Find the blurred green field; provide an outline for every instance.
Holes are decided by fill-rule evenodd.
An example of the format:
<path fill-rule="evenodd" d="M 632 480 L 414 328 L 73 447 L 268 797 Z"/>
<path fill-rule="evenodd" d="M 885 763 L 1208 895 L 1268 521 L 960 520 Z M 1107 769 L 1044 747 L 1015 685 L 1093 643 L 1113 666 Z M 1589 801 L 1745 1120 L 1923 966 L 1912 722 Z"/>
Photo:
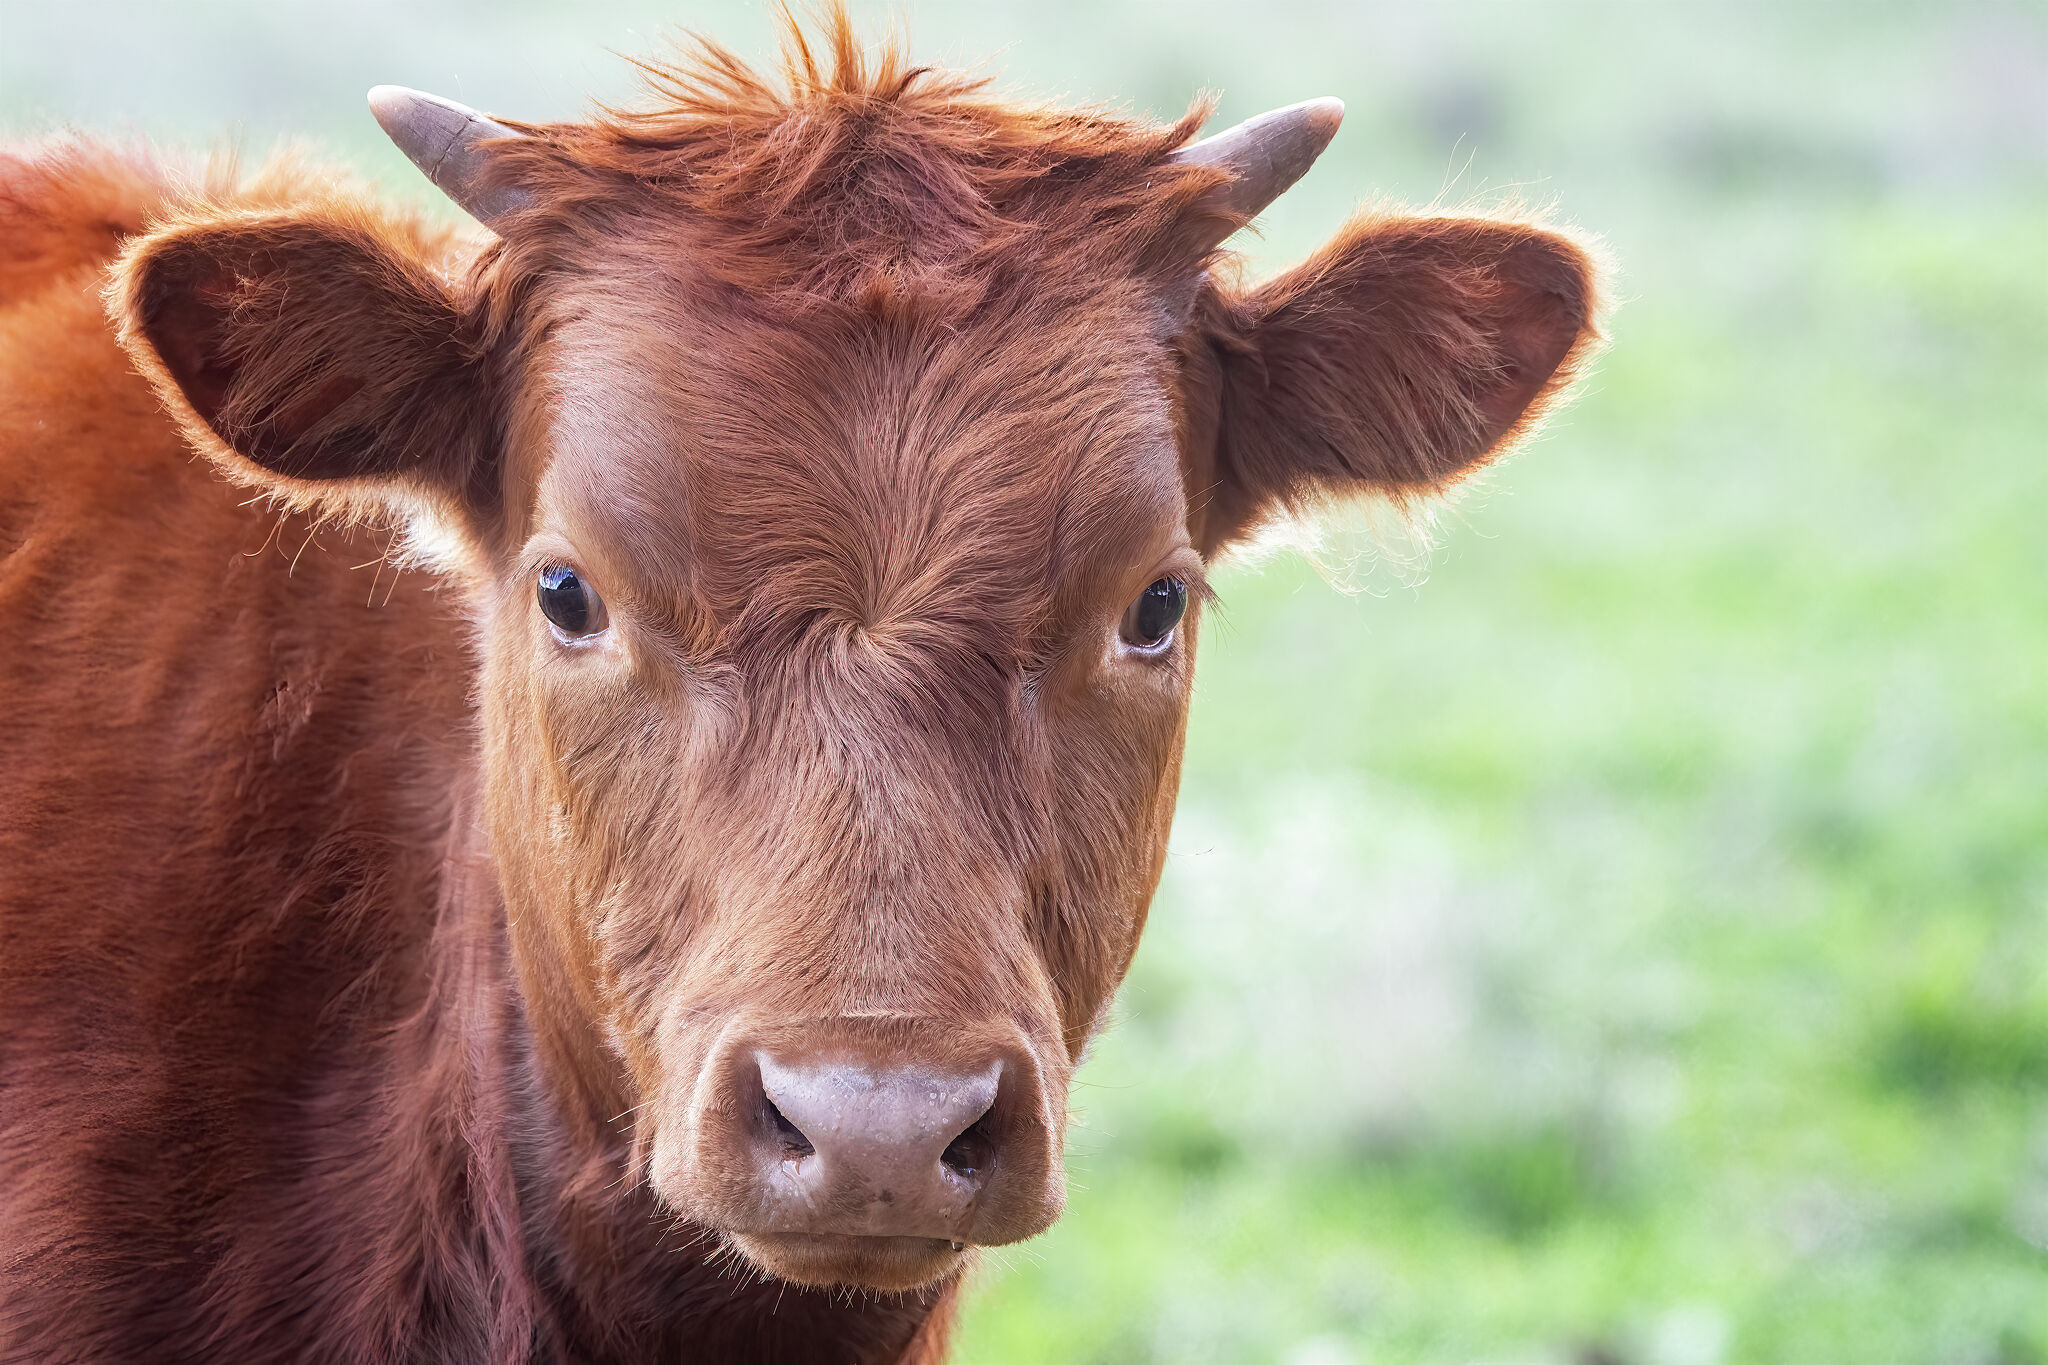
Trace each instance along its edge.
<path fill-rule="evenodd" d="M 1207 626 L 1176 848 L 1119 1015 L 1082 1075 L 1067 1218 L 1045 1239 L 991 1257 L 966 1313 L 962 1362 L 1575 1362 L 1580 1365 L 2048 1363 L 2048 6 L 2013 4 L 1506 4 L 1245 6 L 1004 2 L 906 11 L 920 55 L 997 61 L 1017 88 L 1175 113 L 1197 86 L 1223 86 L 1225 118 L 1315 94 L 1343 95 L 1352 111 L 1339 143 L 1251 246 L 1264 265 L 1297 259 L 1360 199 L 1546 203 L 1605 238 L 1621 268 L 1611 354 L 1571 412 L 1440 519 L 1433 553 L 1345 562 L 1356 537 L 1326 553 L 1348 595 L 1294 556 L 1229 571 Z M 770 20 L 754 5 L 608 6 L 35 5 L 0 1 L 0 130 L 64 121 L 209 139 L 234 123 L 254 150 L 283 130 L 322 138 L 408 196 L 421 191 L 359 112 L 362 87 L 407 81 L 513 114 L 557 117 L 628 84 L 603 47 L 646 51 L 656 22 L 689 22 L 764 54 Z"/>

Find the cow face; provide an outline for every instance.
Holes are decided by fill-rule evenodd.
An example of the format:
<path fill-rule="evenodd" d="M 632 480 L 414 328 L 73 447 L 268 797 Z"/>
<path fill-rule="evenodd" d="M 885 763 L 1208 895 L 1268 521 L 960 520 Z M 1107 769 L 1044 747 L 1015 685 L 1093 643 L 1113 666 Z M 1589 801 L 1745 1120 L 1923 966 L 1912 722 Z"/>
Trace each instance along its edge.
<path fill-rule="evenodd" d="M 464 199 L 503 235 L 451 285 L 416 234 L 345 201 L 166 226 L 130 250 L 118 301 L 130 346 L 223 469 L 291 500 L 352 512 L 395 510 L 429 531 L 476 606 L 490 840 L 530 1018 L 571 1125 L 622 1141 L 660 1199 L 767 1271 L 800 1282 L 904 1291 L 947 1276 L 970 1246 L 1012 1242 L 1048 1227 L 1064 1201 L 1060 1150 L 1070 1072 L 1131 957 L 1165 856 L 1207 563 L 1269 513 L 1356 491 L 1406 498 L 1436 489 L 1511 442 L 1567 380 L 1591 341 L 1592 275 L 1582 252 L 1556 233 L 1503 220 L 1362 216 L 1302 269 L 1249 291 L 1224 283 L 1209 249 L 1245 215 L 1246 161 L 1187 155 L 1188 125 L 1166 130 L 977 103 L 970 86 L 851 66 L 771 98 L 677 93 L 667 113 L 494 137 Z"/>
<path fill-rule="evenodd" d="M 1130 956 L 1165 851 L 1205 568 L 1189 534 L 1166 367 L 1134 304 L 1062 297 L 1058 325 L 1001 308 L 982 326 L 918 307 L 725 312 L 685 283 L 645 308 L 645 332 L 617 335 L 606 302 L 641 278 L 630 264 L 594 261 L 554 296 L 520 404 L 534 491 L 494 581 L 484 688 L 498 857 L 529 961 L 573 965 L 544 996 L 576 1002 L 565 1020 L 619 1051 L 631 1080 L 612 1112 L 638 1104 L 654 1187 L 731 1233 L 756 1261 L 799 1279 L 843 1275 L 842 1250 L 858 1237 L 865 1283 L 926 1277 L 962 1244 L 1010 1241 L 1044 1228 L 1063 1202 L 1057 1147 L 1070 1068 Z"/>

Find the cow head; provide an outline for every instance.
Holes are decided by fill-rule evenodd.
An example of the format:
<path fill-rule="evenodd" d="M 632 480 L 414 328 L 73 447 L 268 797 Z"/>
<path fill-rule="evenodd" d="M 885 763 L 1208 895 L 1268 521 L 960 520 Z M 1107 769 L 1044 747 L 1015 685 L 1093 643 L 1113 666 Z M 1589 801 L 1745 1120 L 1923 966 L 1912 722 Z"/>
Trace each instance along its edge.
<path fill-rule="evenodd" d="M 197 440 L 230 475 L 304 507 L 404 518 L 474 605 L 489 830 L 524 995 L 564 1114 L 599 1135 L 624 1126 L 632 1162 L 664 1202 L 768 1271 L 801 1282 L 906 1290 L 952 1273 L 967 1247 L 1030 1237 L 1059 1214 L 1068 1079 L 1134 951 L 1167 846 L 1208 564 L 1259 522 L 1332 496 L 1426 496 L 1505 449 L 1561 390 L 1593 340 L 1594 277 L 1584 252 L 1560 234 L 1498 218 L 1359 216 L 1309 262 L 1255 288 L 1238 285 L 1218 244 L 1302 172 L 1336 129 L 1334 101 L 1298 107 L 1190 147 L 1199 112 L 1171 128 L 988 102 L 974 83 L 864 59 L 841 25 L 829 75 L 799 46 L 787 88 L 772 87 L 723 54 L 657 74 L 660 108 L 578 124 L 512 127 L 409 92 L 378 91 L 379 117 L 428 173 L 498 235 L 472 259 L 442 260 L 420 232 L 332 194 L 276 212 L 193 212 L 136 243 L 121 266 L 118 306 L 127 342 Z"/>

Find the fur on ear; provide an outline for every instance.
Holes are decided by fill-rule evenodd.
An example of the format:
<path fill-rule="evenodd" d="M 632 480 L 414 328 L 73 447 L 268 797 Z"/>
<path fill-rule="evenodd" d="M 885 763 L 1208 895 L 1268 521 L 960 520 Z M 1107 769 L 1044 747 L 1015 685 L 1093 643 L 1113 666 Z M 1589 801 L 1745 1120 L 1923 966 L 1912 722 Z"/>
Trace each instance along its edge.
<path fill-rule="evenodd" d="M 1216 359 L 1204 366 L 1216 394 L 1214 452 L 1205 500 L 1197 489 L 1198 545 L 1211 554 L 1278 512 L 1295 512 L 1332 497 L 1368 491 L 1404 504 L 1440 492 L 1509 449 L 1551 411 L 1601 343 L 1598 267 L 1589 248 L 1562 232 L 1527 222 L 1482 217 L 1406 216 L 1363 213 L 1307 262 L 1246 293 L 1219 288 L 1206 293 L 1197 322 Z"/>
<path fill-rule="evenodd" d="M 294 506 L 317 506 L 353 515 L 427 504 L 474 504 L 489 496 L 482 472 L 497 444 L 483 327 L 430 269 L 417 234 L 349 203 L 285 212 L 233 211 L 172 222 L 132 241 L 114 270 L 111 304 L 123 343 L 195 443 L 237 481 L 270 491 Z"/>

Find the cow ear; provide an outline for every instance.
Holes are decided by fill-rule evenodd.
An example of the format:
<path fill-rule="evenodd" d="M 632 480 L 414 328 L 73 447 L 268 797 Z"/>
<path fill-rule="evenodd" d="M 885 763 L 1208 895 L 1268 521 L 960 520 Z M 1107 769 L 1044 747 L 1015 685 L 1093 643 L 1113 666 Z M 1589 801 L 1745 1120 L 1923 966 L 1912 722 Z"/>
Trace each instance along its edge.
<path fill-rule="evenodd" d="M 460 515 L 483 511 L 484 465 L 496 446 L 479 331 L 415 249 L 415 239 L 363 215 L 332 211 L 172 225 L 135 240 L 117 268 L 113 305 L 125 345 L 197 445 L 238 481 L 278 493 L 291 503 L 359 514 L 430 504 Z"/>
<path fill-rule="evenodd" d="M 1213 469 L 1207 498 L 1196 497 L 1197 540 L 1205 555 L 1223 548 L 1277 512 L 1298 512 L 1349 494 L 1375 493 L 1405 505 L 1439 492 L 1509 448 L 1531 430 L 1597 348 L 1598 274 L 1588 251 L 1565 235 L 1527 224 L 1489 219 L 1366 214 L 1300 266 L 1245 294 L 1216 290 L 1202 311 L 1220 393 Z"/>

